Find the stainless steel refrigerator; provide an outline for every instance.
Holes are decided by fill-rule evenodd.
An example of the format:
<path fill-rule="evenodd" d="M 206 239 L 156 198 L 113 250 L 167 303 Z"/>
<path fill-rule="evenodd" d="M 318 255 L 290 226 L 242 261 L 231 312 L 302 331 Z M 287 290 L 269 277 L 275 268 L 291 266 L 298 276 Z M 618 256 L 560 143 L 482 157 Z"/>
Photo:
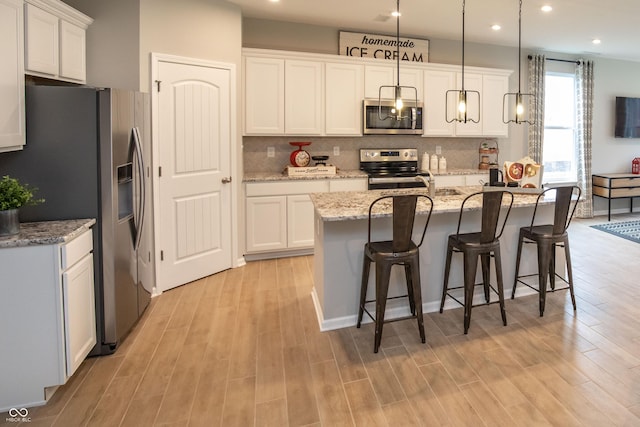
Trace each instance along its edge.
<path fill-rule="evenodd" d="M 147 155 L 142 149 L 143 145 L 149 147 L 150 120 L 148 95 L 120 90 L 62 86 L 26 86 L 26 102 L 27 142 L 22 151 L 0 154 L 0 175 L 10 175 L 38 188 L 37 196 L 45 198 L 45 203 L 21 209 L 20 218 L 21 222 L 83 218 L 96 218 L 97 223 L 94 229 L 94 264 L 98 343 L 91 354 L 96 355 L 113 353 L 148 305 L 153 286 L 152 257 L 152 244 L 143 232 L 151 230 L 146 221 L 145 208 L 148 204 L 150 180 L 149 171 L 143 163 Z"/>

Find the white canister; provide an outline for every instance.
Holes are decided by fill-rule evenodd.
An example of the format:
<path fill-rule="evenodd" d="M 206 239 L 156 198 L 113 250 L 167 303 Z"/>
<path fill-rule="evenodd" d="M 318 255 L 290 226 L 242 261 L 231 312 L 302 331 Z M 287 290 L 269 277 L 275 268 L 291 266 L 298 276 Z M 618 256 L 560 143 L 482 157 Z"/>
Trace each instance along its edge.
<path fill-rule="evenodd" d="M 420 167 L 421 171 L 425 171 L 429 170 L 430 164 L 430 158 L 428 153 L 426 152 L 422 155 Z"/>
<path fill-rule="evenodd" d="M 438 157 L 436 154 L 432 154 L 431 156 L 430 165 L 430 170 L 433 174 L 433 172 L 438 172 Z"/>
<path fill-rule="evenodd" d="M 446 158 L 443 156 L 441 156 L 439 160 L 439 172 L 441 173 L 446 172 L 447 166 Z"/>

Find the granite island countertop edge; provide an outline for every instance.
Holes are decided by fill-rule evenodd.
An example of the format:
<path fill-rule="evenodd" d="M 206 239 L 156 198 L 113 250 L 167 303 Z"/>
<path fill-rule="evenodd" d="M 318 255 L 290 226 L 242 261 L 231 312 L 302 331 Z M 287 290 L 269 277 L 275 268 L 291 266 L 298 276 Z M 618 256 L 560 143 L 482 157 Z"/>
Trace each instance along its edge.
<path fill-rule="evenodd" d="M 280 181 L 322 180 L 327 179 L 349 179 L 368 178 L 367 173 L 361 170 L 339 170 L 335 175 L 312 175 L 296 177 L 277 172 L 245 172 L 243 179 L 245 183 L 257 182 Z M 455 176 L 464 175 L 489 174 L 489 170 L 467 169 L 449 169 L 445 172 L 439 173 L 434 173 L 434 177 L 443 176 Z"/>

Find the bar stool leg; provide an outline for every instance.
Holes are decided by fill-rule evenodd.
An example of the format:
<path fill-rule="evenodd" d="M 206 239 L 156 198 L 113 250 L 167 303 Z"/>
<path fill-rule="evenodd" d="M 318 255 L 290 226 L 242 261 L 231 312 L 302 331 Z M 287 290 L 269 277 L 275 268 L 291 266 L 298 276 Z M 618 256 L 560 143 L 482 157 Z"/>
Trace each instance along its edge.
<path fill-rule="evenodd" d="M 366 297 L 367 292 L 371 261 L 366 254 L 366 248 L 364 252 L 365 252 L 363 262 L 362 279 L 361 283 L 360 302 L 357 323 L 357 328 L 360 328 L 363 316 Z"/>
<path fill-rule="evenodd" d="M 521 229 L 520 232 L 518 242 L 517 254 L 515 274 L 513 287 L 512 292 L 511 299 L 514 299 L 519 275 L 519 270 L 522 250 L 524 237 Z"/>
<path fill-rule="evenodd" d="M 576 303 L 575 299 L 573 283 L 572 268 L 570 253 L 569 245 L 568 236 L 564 240 L 564 246 L 568 277 L 569 289 L 574 311 L 576 310 Z"/>
<path fill-rule="evenodd" d="M 374 353 L 377 353 L 381 340 L 384 321 L 384 317 L 388 292 L 389 283 L 391 268 L 391 264 L 383 262 L 376 262 L 376 309 L 375 328 Z"/>
<path fill-rule="evenodd" d="M 555 274 L 556 270 L 555 266 L 556 250 L 556 243 L 552 243 L 551 246 L 551 253 L 549 265 L 549 282 L 551 290 L 555 290 Z"/>
<path fill-rule="evenodd" d="M 453 248 L 450 242 L 448 246 L 446 259 L 445 264 L 444 280 L 443 287 L 441 302 L 439 312 L 443 314 L 443 309 L 445 301 L 447 295 L 448 287 L 449 276 L 451 263 Z"/>
<path fill-rule="evenodd" d="M 464 334 L 467 334 L 470 323 L 471 312 L 473 303 L 473 299 L 475 280 L 477 265 L 477 254 L 471 254 L 467 252 L 464 252 L 464 292 L 465 296 L 464 301 Z"/>
<path fill-rule="evenodd" d="M 483 283 L 484 293 L 486 303 L 490 303 L 490 259 L 491 257 L 489 253 L 480 255 L 481 261 L 483 279 Z"/>
<path fill-rule="evenodd" d="M 420 273 L 419 260 L 419 256 L 417 253 L 414 258 L 411 262 L 411 270 L 413 291 L 415 306 L 415 314 L 417 318 L 419 332 L 422 344 L 426 342 L 424 327 L 424 323 L 422 305 L 421 290 Z"/>
<path fill-rule="evenodd" d="M 538 257 L 538 266 L 539 288 L 539 307 L 540 317 L 542 317 L 544 312 L 546 296 L 547 280 L 549 266 L 551 253 L 551 247 L 553 243 L 543 240 L 537 241 Z"/>
<path fill-rule="evenodd" d="M 501 261 L 501 254 L 499 246 L 494 252 L 494 260 L 495 264 L 497 285 L 499 302 L 502 320 L 503 320 L 503 325 L 507 326 L 506 312 L 505 309 L 504 296 L 503 281 Z"/>
<path fill-rule="evenodd" d="M 415 305 L 414 288 L 412 274 L 412 267 L 410 262 L 404 262 L 405 277 L 407 286 L 407 292 L 409 301 L 410 311 L 412 315 L 415 315 Z"/>

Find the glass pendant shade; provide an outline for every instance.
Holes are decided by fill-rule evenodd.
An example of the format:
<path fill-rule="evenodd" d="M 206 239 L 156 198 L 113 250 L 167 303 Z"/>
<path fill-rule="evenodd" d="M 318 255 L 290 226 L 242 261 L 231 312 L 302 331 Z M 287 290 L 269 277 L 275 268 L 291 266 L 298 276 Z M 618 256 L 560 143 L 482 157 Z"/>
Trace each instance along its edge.
<path fill-rule="evenodd" d="M 463 0 L 462 5 L 462 54 L 461 77 L 461 90 L 448 90 L 445 95 L 445 99 L 446 119 L 447 123 L 457 122 L 464 123 L 470 122 L 479 123 L 480 119 L 480 92 L 471 90 L 465 90 L 464 83 L 464 65 L 465 29 L 465 0 Z M 457 107 L 455 113 L 451 112 L 452 109 L 449 106 L 449 99 L 455 99 Z M 471 109 L 469 103 L 473 97 L 477 102 L 477 108 Z"/>
<path fill-rule="evenodd" d="M 378 115 L 380 120 L 384 120 L 392 118 L 396 120 L 401 120 L 406 118 L 409 116 L 403 114 L 406 105 L 410 107 L 419 105 L 418 104 L 417 88 L 412 86 L 404 86 L 400 85 L 400 59 L 399 20 L 400 16 L 399 9 L 399 0 L 397 0 L 396 13 L 397 28 L 396 35 L 396 56 L 397 66 L 396 85 L 393 86 L 383 85 L 379 87 L 378 106 Z M 394 115 L 383 115 L 382 103 L 384 103 L 383 92 L 385 88 L 393 90 L 394 98 L 393 97 L 394 107 L 390 112 Z M 413 96 L 406 96 L 403 100 L 403 90 L 406 92 L 412 92 Z"/>

